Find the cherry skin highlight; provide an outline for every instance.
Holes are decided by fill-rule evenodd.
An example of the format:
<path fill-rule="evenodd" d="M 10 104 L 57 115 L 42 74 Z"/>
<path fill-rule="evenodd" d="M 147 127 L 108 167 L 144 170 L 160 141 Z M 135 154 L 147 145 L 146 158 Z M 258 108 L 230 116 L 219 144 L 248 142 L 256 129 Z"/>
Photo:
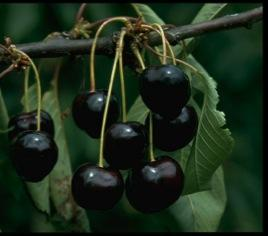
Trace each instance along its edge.
<path fill-rule="evenodd" d="M 139 90 L 143 101 L 148 108 L 155 113 L 159 114 L 163 117 L 168 119 L 172 119 L 178 116 L 181 109 L 185 106 L 189 99 L 191 94 L 190 82 L 186 74 L 182 70 L 177 67 L 173 65 L 159 65 L 157 66 L 151 66 L 147 68 L 140 74 L 139 79 Z"/>
<path fill-rule="evenodd" d="M 126 195 L 128 200 L 132 207 L 139 211 L 143 213 L 151 213 L 158 212 L 172 205 L 180 196 L 182 192 L 184 184 L 184 175 L 182 170 L 179 164 L 175 160 L 168 156 L 160 156 L 154 161 L 145 163 L 131 170 L 127 178 L 126 183 Z"/>
<path fill-rule="evenodd" d="M 145 152 L 148 144 L 146 131 L 144 125 L 138 122 L 119 122 L 112 125 L 107 131 L 105 135 L 104 144 L 104 157 L 108 164 L 114 168 L 123 170 L 131 168 L 137 165 L 144 157 Z"/>
<path fill-rule="evenodd" d="M 174 120 L 169 120 L 164 118 L 158 114 L 153 113 L 152 117 L 153 129 L 153 140 L 154 146 L 164 151 L 168 151 L 169 152 L 177 150 L 182 148 L 186 146 L 195 136 L 197 131 L 198 125 L 198 117 L 196 112 L 194 108 L 190 106 L 185 106 L 181 111 L 181 112 Z M 146 129 L 149 130 L 149 116 L 147 116 L 145 123 Z"/>
<path fill-rule="evenodd" d="M 14 116 L 10 119 L 8 124 L 8 128 L 13 128 L 9 131 L 8 135 L 9 139 L 10 140 L 14 139 L 18 134 L 24 131 L 32 130 L 36 130 L 37 128 L 37 110 L 33 110 L 35 111 L 21 113 Z M 46 132 L 52 136 L 53 138 L 54 136 L 54 123 L 52 118 L 49 113 L 43 110 L 41 110 L 40 125 L 41 130 Z"/>
<path fill-rule="evenodd" d="M 100 136 L 103 117 L 107 95 L 107 90 L 97 90 L 93 92 L 87 91 L 77 95 L 73 101 L 72 110 L 73 119 L 78 127 L 86 132 L 90 136 L 93 138 L 99 138 Z M 110 100 L 107 118 L 106 125 L 106 130 L 114 123 L 118 120 L 120 112 L 118 103 L 116 97 L 112 95 Z"/>
<path fill-rule="evenodd" d="M 51 172 L 56 163 L 58 159 L 58 149 L 56 144 L 53 139 L 48 133 L 41 131 L 25 131 L 21 133 L 14 139 L 12 141 L 10 149 L 11 151 L 11 159 L 17 173 L 24 181 L 35 182 L 41 181 L 43 179 Z"/>
<path fill-rule="evenodd" d="M 116 203 L 120 200 L 124 191 L 124 184 L 123 179 L 119 171 L 114 169 L 109 168 L 104 168 L 93 165 L 86 163 L 78 168 L 75 172 L 72 179 L 72 194 L 75 201 L 78 205 L 86 209 L 91 210 L 108 210 L 114 207 Z"/>

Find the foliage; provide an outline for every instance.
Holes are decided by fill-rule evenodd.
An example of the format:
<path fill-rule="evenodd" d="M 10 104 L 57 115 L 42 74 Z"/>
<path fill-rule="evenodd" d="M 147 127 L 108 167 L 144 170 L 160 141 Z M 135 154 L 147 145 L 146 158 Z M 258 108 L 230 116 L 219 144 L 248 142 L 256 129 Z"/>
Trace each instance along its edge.
<path fill-rule="evenodd" d="M 229 131 L 226 127 L 224 114 L 217 109 L 226 110 L 221 103 L 226 101 L 228 96 L 232 96 L 231 92 L 221 91 L 221 85 L 225 83 L 219 80 L 214 68 L 211 73 L 212 55 L 204 65 L 213 77 L 217 80 L 217 84 L 199 63 L 199 58 L 205 58 L 205 55 L 189 56 L 185 59 L 203 74 L 202 78 L 185 69 L 190 76 L 194 94 L 190 102 L 197 109 L 199 118 L 199 131 L 197 137 L 190 145 L 178 152 L 169 153 L 181 163 L 186 174 L 186 186 L 183 197 L 167 210 L 152 216 L 143 215 L 134 211 L 124 198 L 116 208 L 103 214 L 96 212 L 87 212 L 92 230 L 97 232 L 110 231 L 191 231 L 200 232 L 217 230 L 226 206 L 226 193 L 224 185 L 223 168 L 228 179 L 228 171 L 222 165 L 230 154 L 232 147 L 232 139 Z M 40 183 L 27 185 L 36 207 L 47 214 L 53 216 L 48 219 L 44 218 L 46 223 L 52 224 L 55 231 L 80 231 L 88 231 L 89 227 L 84 211 L 74 206 L 69 191 L 70 178 L 73 169 L 85 161 L 96 162 L 98 142 L 91 140 L 77 130 L 73 123 L 72 119 L 61 120 L 60 113 L 69 106 L 80 85 L 81 77 L 81 59 L 75 62 L 71 59 L 62 67 L 60 77 L 64 82 L 58 85 L 55 78 L 49 83 L 51 72 L 54 68 L 53 62 L 49 63 L 42 73 L 42 82 L 43 94 L 42 105 L 52 115 L 57 128 L 55 138 L 60 150 L 60 158 L 58 164 L 49 177 Z M 18 87 L 22 85 L 21 81 L 13 82 L 11 76 L 4 81 L 6 81 L 2 89 L 4 100 L 0 90 L 0 130 L 5 129 L 8 121 L 7 109 L 12 114 L 19 110 L 18 103 L 14 96 L 14 90 L 9 92 L 11 87 Z M 137 86 L 133 74 L 126 72 L 128 104 L 133 103 L 128 114 L 128 119 L 144 121 L 147 110 L 141 100 L 134 91 Z M 51 19 L 55 19 L 55 25 L 51 28 L 44 24 L 42 33 L 46 34 L 54 30 L 63 30 L 59 26 L 70 27 L 70 19 L 66 17 L 67 12 L 74 14 L 78 4 L 73 8 L 69 5 L 64 6 L 64 14 L 59 4 L 58 8 L 50 7 L 54 11 L 44 10 L 43 14 L 51 14 Z M 200 3 L 190 15 L 195 22 L 213 18 L 221 11 L 227 9 L 226 4 L 206 4 L 201 8 Z M 164 22 L 159 16 L 160 8 L 155 5 L 134 4 L 136 11 L 148 22 Z M 103 78 L 99 77 L 98 86 L 106 86 L 111 61 L 101 57 L 97 60 L 96 71 L 103 71 Z M 29 29 L 33 31 L 38 27 L 29 22 L 27 35 L 14 29 L 10 23 L 6 26 L 18 41 L 26 42 L 33 41 Z M 5 134 L 0 134 L 0 161 L 8 162 L 8 145 Z M 115 16 L 123 13 L 115 4 L 110 6 L 93 4 L 89 13 L 100 8 L 108 12 L 112 11 Z M 21 230 L 2 222 L 2 216 L 8 212 L 8 204 L 0 217 L 0 228 L 4 231 Z M 186 43 L 188 53 L 194 49 L 196 39 L 188 39 Z M 30 207 L 27 203 L 23 206 L 15 202 L 18 211 L 26 210 Z M 69 223 L 76 211 L 81 213 L 75 223 Z M 33 104 L 36 99 L 33 85 L 29 91 Z M 12 167 L 9 166 L 7 179 L 14 179 Z M 8 186 L 7 191 L 12 192 L 15 186 L 23 186 L 17 179 L 13 188 Z M 26 8 L 21 12 L 17 6 L 17 14 L 30 14 Z M 181 45 L 174 47 L 176 54 L 181 55 Z M 25 195 L 25 191 L 21 187 L 17 187 L 19 194 Z M 210 45 L 201 39 L 197 41 L 202 45 Z M 155 60 L 150 56 L 146 54 L 146 61 Z M 230 119 L 227 115 L 229 127 L 233 130 Z M 10 220 L 14 222 L 15 218 L 10 211 Z M 44 225 L 40 224 L 35 230 L 39 231 Z M 39 33 L 40 37 L 34 36 L 37 41 L 44 36 Z M 0 12 L 9 6 L 0 7 Z M 0 186 L 5 186 L 2 179 L 0 181 Z M 242 228 L 242 224 L 237 219 L 237 224 Z M 166 15 L 166 22 L 172 23 Z M 119 93 L 117 84 L 115 93 Z M 231 108 L 226 109 L 230 115 Z M 130 8 L 124 10 L 131 13 Z M 230 58 L 230 53 L 224 57 Z M 104 63 L 108 69 L 103 69 Z M 34 14 L 38 17 L 36 9 Z M 226 163 L 234 161 L 231 159 Z M 105 62 L 99 63 L 102 59 Z M 56 14 L 57 9 L 60 14 Z M 158 149 L 156 153 L 161 153 Z M 83 67 L 87 66 L 86 62 Z"/>
<path fill-rule="evenodd" d="M 233 143 L 229 130 L 220 128 L 225 124 L 224 114 L 216 110 L 216 106 L 218 102 L 218 97 L 214 81 L 192 56 L 187 60 L 200 71 L 203 76 L 194 78 L 191 81 L 192 87 L 201 91 L 204 97 L 203 104 L 199 108 L 193 97 L 191 102 L 195 105 L 199 118 L 198 132 L 194 141 L 187 147 L 176 152 L 172 153 L 173 157 L 183 160 L 186 183 L 184 190 L 184 194 L 192 194 L 196 192 L 211 189 L 210 182 L 212 176 L 215 171 L 230 154 Z M 130 110 L 128 118 L 131 120 L 135 120 L 143 122 L 148 112 L 148 110 L 139 96 Z M 139 15 L 149 22 L 163 23 L 148 7 L 142 4 L 135 4 L 134 6 Z M 218 201 L 218 204 L 210 208 L 221 208 L 221 214 L 215 215 L 210 212 L 203 213 L 203 217 L 213 224 L 212 219 L 218 223 L 224 211 L 226 201 Z M 194 208 L 188 207 L 188 212 L 190 211 L 196 221 L 192 226 L 187 229 L 189 231 L 194 231 L 205 230 L 201 227 L 199 228 L 194 225 L 201 225 L 202 217 L 196 217 L 199 211 L 200 205 Z M 195 19 L 196 23 L 199 18 L 204 20 L 204 15 L 211 17 L 211 15 L 201 10 L 199 14 Z M 200 197 L 203 202 L 207 202 L 211 198 L 210 194 L 203 196 L 203 192 L 201 192 Z M 225 192 L 224 187 L 219 189 L 220 193 L 216 193 L 216 195 L 225 196 Z M 180 200 L 178 200 L 178 205 L 182 207 L 183 205 L 185 213 L 185 204 L 179 204 Z M 215 228 L 215 227 L 208 225 L 207 230 Z M 177 208 L 177 213 L 182 212 L 179 206 Z M 194 198 L 199 201 L 197 192 Z M 217 11 L 214 6 L 210 11 Z M 178 219 L 178 224 L 182 223 Z M 219 181 L 223 183 L 223 179 Z M 206 9 L 209 7 L 203 7 Z"/>

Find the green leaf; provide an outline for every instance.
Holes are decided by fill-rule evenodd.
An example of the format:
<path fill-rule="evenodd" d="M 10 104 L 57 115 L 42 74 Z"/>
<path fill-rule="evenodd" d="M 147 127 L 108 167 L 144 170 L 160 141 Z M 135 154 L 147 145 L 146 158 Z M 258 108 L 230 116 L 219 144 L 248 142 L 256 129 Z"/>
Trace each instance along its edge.
<path fill-rule="evenodd" d="M 127 115 L 127 119 L 130 121 L 137 121 L 143 123 L 144 123 L 146 117 L 149 111 L 149 110 L 143 102 L 141 96 L 138 96 L 134 103 L 131 107 Z"/>
<path fill-rule="evenodd" d="M 46 176 L 43 180 L 37 183 L 35 183 L 25 182 L 28 191 L 36 208 L 43 213 L 45 213 L 48 215 L 50 214 L 50 210 L 49 191 L 49 178 L 47 177 Z"/>
<path fill-rule="evenodd" d="M 197 111 L 199 118 L 198 130 L 191 151 L 185 171 L 186 177 L 186 193 L 190 193 L 206 189 L 209 187 L 209 182 L 213 174 L 216 170 L 226 159 L 231 153 L 233 146 L 233 141 L 229 129 L 223 127 L 226 123 L 224 113 L 217 110 L 217 106 L 219 98 L 216 88 L 216 83 L 196 60 L 190 55 L 188 62 L 192 65 L 196 67 L 203 76 L 192 79 L 191 83 L 193 88 L 201 91 L 204 95 L 203 102 L 201 109 Z"/>
<path fill-rule="evenodd" d="M 134 9 L 138 15 L 139 16 L 141 17 L 143 21 L 151 24 L 153 23 L 164 24 L 163 20 L 147 5 L 145 4 L 131 4 Z"/>
<path fill-rule="evenodd" d="M 229 3 L 207 3 L 203 5 L 203 6 L 199 11 L 195 18 L 193 19 L 192 24 L 198 23 L 209 20 L 213 19 L 216 15 L 220 13 L 228 4 Z"/>
<path fill-rule="evenodd" d="M 49 218 L 45 215 L 39 212 L 39 211 L 34 210 L 31 212 L 32 216 L 32 217 L 30 225 L 30 232 L 35 233 L 51 233 L 56 231 L 55 227 L 54 227 Z"/>
<path fill-rule="evenodd" d="M 194 19 L 193 18 L 192 24 L 199 23 L 205 21 L 210 20 L 217 16 L 227 5 L 227 3 L 208 3 L 203 5 L 203 6 L 199 11 Z M 135 10 L 138 15 L 138 16 L 142 17 L 142 20 L 150 24 L 155 23 L 162 24 L 160 25 L 165 24 L 163 20 L 148 6 L 144 4 L 131 4 Z M 185 40 L 185 45 L 187 49 L 187 51 L 189 54 L 191 50 L 192 51 L 195 38 L 190 38 Z M 178 43 L 178 45 L 172 47 L 175 54 L 175 55 L 179 55 L 182 51 L 182 47 Z M 161 46 L 157 48 L 161 51 Z"/>
<path fill-rule="evenodd" d="M 6 159 L 6 158 L 8 151 L 8 136 L 6 131 L 8 128 L 8 124 L 9 118 L 8 113 L 3 96 L 2 95 L 1 88 L 0 90 L 0 166 Z M 1 165 L 0 167 L 2 167 Z"/>
<path fill-rule="evenodd" d="M 228 4 L 226 3 L 207 3 L 203 5 L 203 6 L 199 11 L 193 20 L 191 24 L 194 24 L 199 23 L 205 21 L 211 20 L 217 16 Z M 190 39 L 185 39 L 185 45 L 187 49 L 187 51 L 189 54 L 192 50 L 194 46 L 195 38 L 188 38 Z M 176 55 L 181 52 L 177 50 Z"/>
<path fill-rule="evenodd" d="M 9 118 L 5 103 L 2 95 L 1 88 L 0 91 L 0 129 L 3 130 L 7 129 L 8 122 Z"/>
<path fill-rule="evenodd" d="M 72 231 L 90 232 L 89 223 L 86 214 L 86 212 L 75 203 L 72 197 L 71 190 L 71 184 L 72 172 L 69 152 L 65 134 L 64 127 L 61 117 L 61 113 L 60 106 L 58 98 L 57 83 L 57 79 L 55 77 L 52 81 L 50 90 L 45 93 L 43 97 L 43 106 L 53 119 L 55 127 L 55 138 L 54 138 L 59 150 L 58 159 L 57 163 L 50 174 L 49 177 L 50 194 L 53 204 L 57 210 L 57 214 L 62 218 L 64 222 L 69 222 Z"/>
<path fill-rule="evenodd" d="M 3 96 L 2 95 L 1 88 L 0 91 L 0 130 L 4 132 L 0 132 L 0 140 L 1 138 L 0 145 L 0 154 L 4 153 L 7 148 L 8 144 L 7 133 L 5 131 L 7 130 L 9 118 L 8 113 Z"/>
<path fill-rule="evenodd" d="M 37 96 L 36 85 L 35 83 L 29 87 L 28 90 L 28 102 L 29 110 L 31 111 L 35 109 L 37 109 Z M 21 103 L 23 107 L 25 102 L 25 97 L 24 95 L 21 99 Z"/>
<path fill-rule="evenodd" d="M 183 232 L 215 232 L 217 229 L 225 209 L 227 200 L 225 188 L 224 183 L 224 176 L 222 167 L 219 167 L 212 177 L 211 186 L 212 186 L 211 190 L 195 193 L 183 196 L 171 207 L 170 206 L 169 212 L 176 218 L 179 225 Z M 171 225 L 170 227 L 175 227 Z"/>

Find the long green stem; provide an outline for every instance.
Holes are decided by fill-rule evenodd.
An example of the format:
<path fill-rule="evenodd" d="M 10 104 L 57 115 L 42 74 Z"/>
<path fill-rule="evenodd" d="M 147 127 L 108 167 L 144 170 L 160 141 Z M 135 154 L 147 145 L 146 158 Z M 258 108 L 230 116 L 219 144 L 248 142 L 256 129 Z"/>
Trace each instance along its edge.
<path fill-rule="evenodd" d="M 16 48 L 13 48 L 13 50 L 26 57 L 29 61 L 34 71 L 35 75 L 36 82 L 37 102 L 37 131 L 40 131 L 41 113 L 41 87 L 39 74 L 37 69 L 34 63 L 29 56 L 22 51 Z"/>
<path fill-rule="evenodd" d="M 10 131 L 14 129 L 14 126 L 13 126 L 11 127 L 10 127 L 4 130 L 0 130 L 0 134 L 9 132 Z"/>
<path fill-rule="evenodd" d="M 155 160 L 153 150 L 153 131 L 152 116 L 152 112 L 150 112 L 149 117 L 149 153 L 150 161 L 154 161 Z M 132 47 L 133 52 L 139 61 L 141 66 L 144 71 L 145 67 L 143 60 L 139 51 L 137 47 L 133 46 Z"/>
<path fill-rule="evenodd" d="M 28 88 L 29 84 L 29 73 L 30 69 L 27 67 L 24 72 L 24 108 L 25 112 L 29 112 L 30 111 L 29 106 Z"/>
<path fill-rule="evenodd" d="M 123 42 L 124 42 L 123 40 L 126 33 L 126 30 L 122 30 L 119 42 L 119 67 L 120 77 L 121 89 L 121 93 L 122 111 L 122 121 L 125 122 L 127 121 L 126 101 L 126 94 L 124 78 L 123 63 L 123 46 L 124 48 Z"/>
<path fill-rule="evenodd" d="M 182 46 L 183 57 L 186 58 L 187 56 L 187 52 L 186 48 L 187 48 L 184 40 L 181 40 L 180 42 Z"/>
<path fill-rule="evenodd" d="M 153 161 L 155 161 L 153 150 L 153 124 L 152 117 L 152 113 L 150 110 L 149 115 L 149 155 L 151 163 Z"/>
<path fill-rule="evenodd" d="M 186 66 L 191 69 L 194 73 L 198 73 L 198 71 L 195 67 L 184 61 L 176 58 L 173 58 L 169 56 L 166 57 L 169 58 L 170 58 L 181 64 L 184 64 L 182 65 Z M 162 56 L 163 54 L 160 53 L 155 51 L 153 48 L 148 45 L 146 45 L 147 50 L 148 49 L 156 55 L 158 56 Z"/>
<path fill-rule="evenodd" d="M 145 46 L 157 55 L 168 58 L 171 58 L 173 60 L 173 64 L 176 65 L 176 62 L 178 62 L 188 67 L 194 71 L 196 73 L 198 72 L 197 69 L 186 62 L 182 60 L 176 58 L 173 51 L 171 46 L 169 42 L 165 37 L 164 33 L 160 25 L 157 25 L 161 28 L 162 32 L 162 33 L 152 27 L 148 25 L 143 25 L 143 27 L 151 29 L 155 31 L 163 37 L 171 55 L 171 57 L 164 54 L 164 50 L 162 54 L 154 50 L 148 45 Z"/>
<path fill-rule="evenodd" d="M 167 59 L 167 53 L 166 44 L 166 40 L 164 32 L 162 28 L 159 24 L 156 23 L 152 25 L 155 26 L 159 29 L 161 35 L 162 41 L 163 51 L 163 55 L 162 64 L 167 64 L 166 57 Z"/>
<path fill-rule="evenodd" d="M 102 125 L 101 130 L 100 144 L 99 159 L 99 166 L 102 167 L 103 167 L 104 158 L 103 155 L 104 139 L 105 129 L 108 112 L 109 105 L 114 82 L 117 64 L 119 60 L 120 52 L 121 51 L 122 51 L 123 40 L 125 32 L 123 30 L 120 35 L 119 41 L 117 45 L 114 61 L 111 74 L 106 101 L 105 106 L 103 117 Z"/>
<path fill-rule="evenodd" d="M 176 65 L 176 59 L 173 51 L 171 46 L 169 42 L 166 38 L 164 34 L 165 40 L 166 45 L 169 50 L 169 52 L 173 61 L 173 64 Z M 155 31 L 156 32 L 162 37 L 163 33 L 162 35 L 161 32 L 158 30 L 148 25 L 143 25 L 144 28 L 147 28 Z M 168 56 L 165 57 L 169 58 Z M 159 52 L 158 50 L 157 52 Z M 162 55 L 161 57 L 163 57 Z"/>
<path fill-rule="evenodd" d="M 90 91 L 95 91 L 95 80 L 94 59 L 96 47 L 97 40 L 101 32 L 104 28 L 104 27 L 110 23 L 115 21 L 119 21 L 125 23 L 126 25 L 128 21 L 127 18 L 121 17 L 115 17 L 109 19 L 103 23 L 102 24 L 98 29 L 95 35 L 94 39 L 92 43 L 92 48 L 91 48 L 89 65 L 90 69 Z"/>
<path fill-rule="evenodd" d="M 142 57 L 138 49 L 135 45 L 132 45 L 132 50 L 134 54 L 138 60 L 140 64 L 140 65 L 144 71 L 145 68 L 145 65 L 143 61 Z"/>
<path fill-rule="evenodd" d="M 118 61 L 119 57 L 119 53 L 117 52 L 115 56 L 112 70 L 110 80 L 110 82 L 107 95 L 105 107 L 103 117 L 101 132 L 100 143 L 99 160 L 99 166 L 102 167 L 103 167 L 103 153 L 104 139 L 105 127 L 107 118 L 109 102 L 110 100 L 112 89 L 115 76 L 116 68 Z"/>
<path fill-rule="evenodd" d="M 171 55 L 173 62 L 174 65 L 176 65 L 176 58 L 172 48 L 170 44 L 167 39 L 165 39 L 167 47 L 168 47 L 170 55 Z"/>

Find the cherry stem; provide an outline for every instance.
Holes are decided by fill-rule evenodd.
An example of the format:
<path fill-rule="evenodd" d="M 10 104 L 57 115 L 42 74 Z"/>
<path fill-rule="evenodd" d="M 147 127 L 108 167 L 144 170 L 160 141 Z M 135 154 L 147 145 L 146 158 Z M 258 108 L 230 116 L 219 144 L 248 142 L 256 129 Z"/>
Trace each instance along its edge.
<path fill-rule="evenodd" d="M 121 36 L 119 42 L 119 67 L 120 77 L 121 89 L 121 93 L 122 111 L 122 121 L 125 122 L 127 121 L 126 101 L 126 94 L 124 78 L 123 63 L 123 47 L 124 47 L 123 43 L 124 43 L 123 39 L 126 33 L 126 30 L 122 30 L 121 32 Z M 122 37 L 122 41 L 121 39 Z"/>
<path fill-rule="evenodd" d="M 40 131 L 41 113 L 41 87 L 39 74 L 37 69 L 34 63 L 29 56 L 22 51 L 16 48 L 13 48 L 13 50 L 26 57 L 29 61 L 34 71 L 35 75 L 36 83 L 37 101 L 37 131 Z"/>
<path fill-rule="evenodd" d="M 185 66 L 189 67 L 194 73 L 199 73 L 197 69 L 195 67 L 184 61 L 176 58 L 174 58 L 175 61 L 179 63 L 184 65 Z M 153 53 L 158 56 L 162 56 L 162 54 L 157 52 L 151 47 L 147 44 L 145 47 L 151 51 Z M 167 58 L 172 58 L 169 56 L 167 56 Z"/>
<path fill-rule="evenodd" d="M 94 39 L 92 43 L 92 48 L 91 48 L 89 65 L 90 67 L 90 91 L 93 92 L 95 91 L 95 76 L 94 63 L 95 65 L 94 59 L 97 42 L 97 40 L 101 32 L 107 24 L 108 24 L 115 21 L 119 21 L 125 23 L 126 25 L 128 21 L 127 18 L 121 17 L 115 17 L 109 19 L 103 23 L 102 24 L 98 29 L 95 35 Z"/>
<path fill-rule="evenodd" d="M 166 38 L 164 34 L 166 46 L 168 47 L 168 49 L 173 61 L 173 64 L 176 65 L 176 59 L 173 51 L 171 46 L 169 42 Z M 162 37 L 162 35 L 160 31 L 148 25 L 143 25 L 144 28 L 147 28 L 155 31 L 156 32 Z M 158 49 L 157 52 L 159 53 Z M 166 56 L 166 57 L 170 58 L 167 56 Z"/>
<path fill-rule="evenodd" d="M 167 58 L 172 58 L 174 66 L 175 64 L 176 66 L 176 62 L 178 62 L 188 67 L 193 70 L 194 73 L 199 73 L 197 69 L 188 63 L 182 60 L 176 58 L 173 51 L 171 46 L 168 40 L 165 37 L 165 41 L 171 55 L 171 57 L 166 55 L 165 56 Z M 162 54 L 156 51 L 151 47 L 147 44 L 145 44 L 145 47 L 151 51 L 155 54 L 159 56 L 163 56 L 165 55 L 163 54 Z M 143 25 L 143 27 L 149 28 L 156 31 L 156 32 L 160 34 L 161 33 L 157 30 L 156 30 L 152 27 L 148 25 Z M 185 44 L 183 40 L 183 45 L 185 48 Z"/>
<path fill-rule="evenodd" d="M 162 41 L 163 51 L 163 55 L 162 64 L 167 64 L 166 57 L 167 59 L 167 51 L 166 44 L 166 40 L 164 32 L 162 28 L 159 24 L 155 23 L 152 25 L 156 27 L 159 29 L 161 35 Z"/>
<path fill-rule="evenodd" d="M 186 66 L 192 70 L 193 72 L 194 73 L 200 77 L 204 78 L 204 76 L 200 71 L 199 73 L 198 69 L 186 62 L 182 60 L 175 58 L 175 56 L 169 43 L 168 42 L 171 52 L 172 50 L 172 56 L 173 60 L 174 60 L 184 65 L 185 66 Z M 159 56 L 161 56 L 161 54 L 156 52 L 155 50 L 148 45 L 146 45 L 146 49 L 147 48 L 155 54 Z M 169 56 L 166 57 L 170 58 Z"/>
<path fill-rule="evenodd" d="M 181 42 L 183 55 L 185 59 L 187 56 L 187 52 L 186 48 L 187 48 L 184 40 L 179 41 Z"/>
<path fill-rule="evenodd" d="M 119 58 L 120 52 L 122 49 L 123 41 L 124 36 L 125 32 L 123 30 L 120 35 L 119 41 L 117 43 L 116 51 L 113 65 L 110 79 L 107 96 L 105 106 L 103 117 L 102 125 L 101 130 L 100 144 L 99 159 L 99 167 L 103 167 L 104 158 L 103 156 L 104 138 L 105 129 L 108 112 L 109 105 L 114 82 L 117 65 Z"/>
<path fill-rule="evenodd" d="M 149 155 L 151 163 L 153 161 L 155 161 L 153 149 L 153 124 L 152 117 L 152 113 L 150 110 L 149 115 Z"/>
<path fill-rule="evenodd" d="M 26 68 L 24 72 L 24 108 L 25 112 L 29 112 L 30 111 L 29 106 L 28 88 L 29 80 L 29 73 L 30 69 L 28 68 Z"/>
<path fill-rule="evenodd" d="M 132 46 L 131 44 L 132 50 L 134 54 L 137 58 L 139 62 L 142 69 L 144 70 L 145 69 L 145 65 L 143 61 L 142 57 L 136 45 L 132 44 Z"/>
<path fill-rule="evenodd" d="M 80 6 L 76 16 L 76 23 L 78 23 L 81 19 L 86 8 L 87 4 L 88 3 L 82 3 Z"/>
<path fill-rule="evenodd" d="M 0 48 L 1 48 L 7 52 L 7 53 L 11 55 L 13 53 L 9 50 L 10 49 L 5 46 L 1 44 L 0 43 Z"/>
<path fill-rule="evenodd" d="M 6 133 L 14 129 L 15 127 L 16 126 L 12 126 L 4 130 L 0 130 L 0 133 Z"/>
<path fill-rule="evenodd" d="M 171 55 L 173 62 L 174 65 L 176 65 L 176 58 L 172 48 L 170 44 L 167 39 L 165 39 L 167 47 L 168 47 L 170 55 Z"/>
<path fill-rule="evenodd" d="M 2 78 L 7 74 L 13 71 L 15 68 L 14 64 L 11 64 L 9 67 L 0 73 L 0 80 Z"/>

